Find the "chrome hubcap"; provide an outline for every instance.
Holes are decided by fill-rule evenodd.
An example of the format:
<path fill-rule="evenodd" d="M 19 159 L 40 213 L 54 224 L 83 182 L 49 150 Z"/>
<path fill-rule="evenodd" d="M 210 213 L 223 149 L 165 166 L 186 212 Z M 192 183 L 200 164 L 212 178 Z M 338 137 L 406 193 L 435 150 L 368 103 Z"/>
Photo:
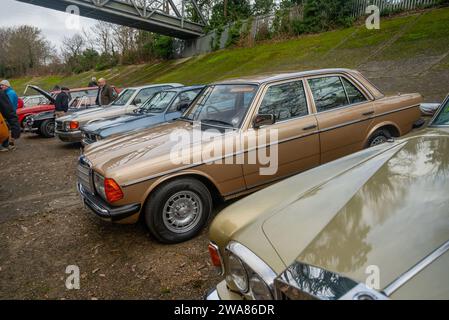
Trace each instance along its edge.
<path fill-rule="evenodd" d="M 376 146 L 384 143 L 387 142 L 387 138 L 383 136 L 379 136 L 375 138 L 374 138 L 372 142 L 371 141 L 371 146 Z"/>
<path fill-rule="evenodd" d="M 190 231 L 196 226 L 202 215 L 202 203 L 198 195 L 190 191 L 182 191 L 171 196 L 165 204 L 163 211 L 163 221 L 165 226 L 171 231 L 175 233 L 184 233 Z"/>

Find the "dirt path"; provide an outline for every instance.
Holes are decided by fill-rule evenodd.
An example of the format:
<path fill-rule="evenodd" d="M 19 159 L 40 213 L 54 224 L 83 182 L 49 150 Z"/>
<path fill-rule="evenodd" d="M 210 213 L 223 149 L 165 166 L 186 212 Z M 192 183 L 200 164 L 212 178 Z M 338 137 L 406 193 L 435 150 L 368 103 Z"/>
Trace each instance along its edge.
<path fill-rule="evenodd" d="M 168 246 L 159 244 L 150 238 L 146 229 L 139 225 L 129 226 L 113 225 L 100 221 L 91 215 L 82 206 L 75 189 L 75 173 L 76 159 L 80 152 L 78 146 L 64 145 L 56 139 L 45 140 L 26 134 L 18 143 L 18 151 L 0 155 L 0 299 L 114 299 L 185 299 L 189 298 L 200 299 L 205 292 L 221 279 L 210 265 L 207 249 L 207 236 L 206 232 L 192 241 L 178 245 Z M 79 265 L 81 276 L 81 290 L 67 290 L 65 286 L 66 275 L 65 270 L 68 265 Z"/>

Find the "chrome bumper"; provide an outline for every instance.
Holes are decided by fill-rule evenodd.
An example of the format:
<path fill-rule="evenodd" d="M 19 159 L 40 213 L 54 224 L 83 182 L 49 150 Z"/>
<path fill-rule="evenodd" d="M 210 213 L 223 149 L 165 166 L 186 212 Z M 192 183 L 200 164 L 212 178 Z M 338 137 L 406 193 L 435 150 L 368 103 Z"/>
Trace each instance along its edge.
<path fill-rule="evenodd" d="M 77 183 L 78 191 L 80 195 L 85 206 L 89 209 L 95 214 L 101 218 L 106 220 L 115 221 L 121 220 L 133 215 L 139 212 L 141 208 L 141 204 L 133 204 L 116 207 L 113 207 L 108 204 L 101 198 L 86 191 L 80 183 Z"/>
<path fill-rule="evenodd" d="M 221 300 L 218 294 L 218 293 L 217 289 L 215 289 L 211 291 L 205 296 L 205 300 L 206 300 L 214 301 Z"/>
<path fill-rule="evenodd" d="M 55 134 L 61 141 L 66 142 L 81 142 L 82 138 L 82 135 L 80 130 L 68 132 L 66 132 L 55 130 Z"/>

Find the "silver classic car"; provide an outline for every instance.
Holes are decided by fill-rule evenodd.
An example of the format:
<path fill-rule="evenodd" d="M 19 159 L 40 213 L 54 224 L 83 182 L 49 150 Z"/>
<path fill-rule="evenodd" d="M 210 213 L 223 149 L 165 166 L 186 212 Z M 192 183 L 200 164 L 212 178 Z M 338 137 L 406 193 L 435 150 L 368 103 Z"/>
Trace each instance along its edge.
<path fill-rule="evenodd" d="M 167 83 L 165 84 L 157 84 L 139 87 L 134 87 L 123 90 L 117 98 L 111 105 L 94 108 L 74 113 L 57 119 L 56 124 L 55 134 L 62 142 L 81 142 L 82 138 L 82 133 L 80 128 L 85 125 L 96 121 L 100 121 L 125 114 L 131 112 L 139 107 L 156 93 L 163 90 L 175 87 L 179 87 L 183 85 L 176 83 Z"/>

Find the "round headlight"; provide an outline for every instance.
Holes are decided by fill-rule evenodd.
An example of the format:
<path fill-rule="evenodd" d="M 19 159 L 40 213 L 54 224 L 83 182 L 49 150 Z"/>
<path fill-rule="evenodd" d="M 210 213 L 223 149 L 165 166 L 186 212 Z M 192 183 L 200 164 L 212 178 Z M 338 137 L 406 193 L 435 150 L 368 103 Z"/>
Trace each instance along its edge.
<path fill-rule="evenodd" d="M 228 258 L 229 268 L 229 272 L 231 276 L 234 283 L 241 292 L 244 293 L 248 291 L 248 277 L 247 272 L 242 262 L 239 258 L 232 254 L 230 254 Z"/>
<path fill-rule="evenodd" d="M 104 177 L 103 177 L 97 173 L 94 173 L 94 185 L 96 190 L 100 195 L 103 199 L 106 199 L 106 194 L 105 190 Z"/>
<path fill-rule="evenodd" d="M 255 300 L 272 300 L 273 298 L 271 291 L 266 283 L 257 275 L 253 275 L 250 279 L 249 281 L 249 285 L 251 292 L 252 295 Z"/>

